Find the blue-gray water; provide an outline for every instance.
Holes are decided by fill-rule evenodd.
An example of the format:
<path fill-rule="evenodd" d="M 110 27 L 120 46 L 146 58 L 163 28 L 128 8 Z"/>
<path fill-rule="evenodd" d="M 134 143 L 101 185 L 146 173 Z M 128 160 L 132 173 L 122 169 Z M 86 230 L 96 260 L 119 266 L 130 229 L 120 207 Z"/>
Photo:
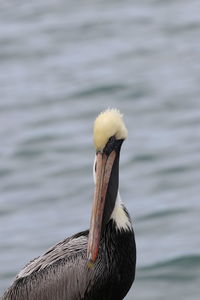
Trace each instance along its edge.
<path fill-rule="evenodd" d="M 90 215 L 93 189 L 92 168 L 94 153 L 92 142 L 92 127 L 94 118 L 103 108 L 118 107 L 124 114 L 130 137 L 124 144 L 121 157 L 120 182 L 121 196 L 132 216 L 136 235 L 138 253 L 136 281 L 126 299 L 149 300 L 198 300 L 200 292 L 200 237 L 199 233 L 200 197 L 200 12 L 200 2 L 193 0 L 155 1 L 148 0 L 127 1 L 109 0 L 55 1 L 51 0 L 19 1 L 0 1 L 0 226 L 0 295 L 12 281 L 16 273 L 31 259 L 42 253 L 51 245 L 69 235 L 88 227 Z"/>

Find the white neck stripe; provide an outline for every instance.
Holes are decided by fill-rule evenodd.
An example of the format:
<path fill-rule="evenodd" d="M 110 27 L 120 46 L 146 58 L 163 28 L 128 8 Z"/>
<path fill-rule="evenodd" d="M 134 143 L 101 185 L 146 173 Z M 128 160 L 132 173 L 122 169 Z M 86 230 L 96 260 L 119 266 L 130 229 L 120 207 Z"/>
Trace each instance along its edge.
<path fill-rule="evenodd" d="M 120 196 L 118 191 L 118 193 L 114 209 L 111 215 L 111 220 L 112 218 L 115 222 L 118 229 L 130 230 L 132 228 L 132 224 L 131 224 L 130 220 L 127 215 L 123 208 Z"/>

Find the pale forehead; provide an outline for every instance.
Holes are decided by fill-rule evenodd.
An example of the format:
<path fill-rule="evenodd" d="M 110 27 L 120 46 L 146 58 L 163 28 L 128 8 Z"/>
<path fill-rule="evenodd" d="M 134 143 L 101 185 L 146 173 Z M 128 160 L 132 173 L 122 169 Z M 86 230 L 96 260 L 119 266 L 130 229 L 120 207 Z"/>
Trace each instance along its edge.
<path fill-rule="evenodd" d="M 125 139 L 127 136 L 127 130 L 123 120 L 123 116 L 122 115 L 118 110 L 114 109 L 109 109 L 99 114 L 94 123 L 94 140 L 95 148 L 98 150 L 103 150 L 107 142 L 110 137 L 115 136 L 117 140 L 118 139 Z"/>

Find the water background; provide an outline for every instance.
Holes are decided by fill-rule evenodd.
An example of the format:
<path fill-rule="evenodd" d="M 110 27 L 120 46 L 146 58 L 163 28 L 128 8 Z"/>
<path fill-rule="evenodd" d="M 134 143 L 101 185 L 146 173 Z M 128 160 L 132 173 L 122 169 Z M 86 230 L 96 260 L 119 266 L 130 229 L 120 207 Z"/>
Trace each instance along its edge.
<path fill-rule="evenodd" d="M 47 248 L 65 237 L 82 230 L 88 228 L 93 190 L 92 168 L 94 153 L 92 141 L 92 130 L 93 120 L 100 111 L 108 107 L 117 107 L 123 112 L 130 136 L 122 148 L 120 171 L 120 187 L 121 195 L 132 217 L 136 235 L 138 255 L 136 280 L 126 299 L 149 300 L 198 300 L 200 292 L 200 148 L 200 2 L 193 0 L 156 0 L 120 1 L 116 0 L 30 1 L 9 1 L 0 1 L 0 294 L 9 286 L 17 272 L 31 259 L 43 253 Z"/>

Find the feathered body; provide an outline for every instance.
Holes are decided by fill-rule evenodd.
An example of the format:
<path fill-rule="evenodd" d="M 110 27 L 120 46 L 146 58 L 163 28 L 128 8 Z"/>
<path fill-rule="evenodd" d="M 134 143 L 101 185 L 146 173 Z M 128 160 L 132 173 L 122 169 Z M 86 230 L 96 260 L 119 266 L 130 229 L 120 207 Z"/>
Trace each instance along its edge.
<path fill-rule="evenodd" d="M 48 250 L 45 254 L 31 262 L 20 272 L 17 278 L 9 290 L 3 296 L 2 300 L 62 300 L 78 300 L 82 299 L 87 300 L 120 300 L 124 298 L 131 286 L 134 279 L 135 269 L 135 245 L 134 236 L 132 230 L 118 229 L 114 220 L 110 220 L 105 229 L 100 244 L 100 249 L 98 257 L 94 267 L 88 267 L 87 254 L 88 230 L 77 234 L 64 240 Z"/>
<path fill-rule="evenodd" d="M 127 136 L 127 130 L 123 122 L 121 114 L 116 110 L 108 110 L 98 116 L 95 122 L 94 131 L 94 140 L 96 149 L 96 153 L 94 165 L 94 173 L 95 189 L 91 221 L 89 230 L 81 232 L 66 239 L 51 248 L 43 255 L 30 262 L 17 276 L 11 287 L 6 291 L 1 300 L 115 300 L 121 300 L 125 297 L 133 282 L 135 276 L 136 250 L 134 234 L 130 218 L 128 213 L 121 201 L 118 190 L 119 174 L 119 156 L 122 143 Z"/>

